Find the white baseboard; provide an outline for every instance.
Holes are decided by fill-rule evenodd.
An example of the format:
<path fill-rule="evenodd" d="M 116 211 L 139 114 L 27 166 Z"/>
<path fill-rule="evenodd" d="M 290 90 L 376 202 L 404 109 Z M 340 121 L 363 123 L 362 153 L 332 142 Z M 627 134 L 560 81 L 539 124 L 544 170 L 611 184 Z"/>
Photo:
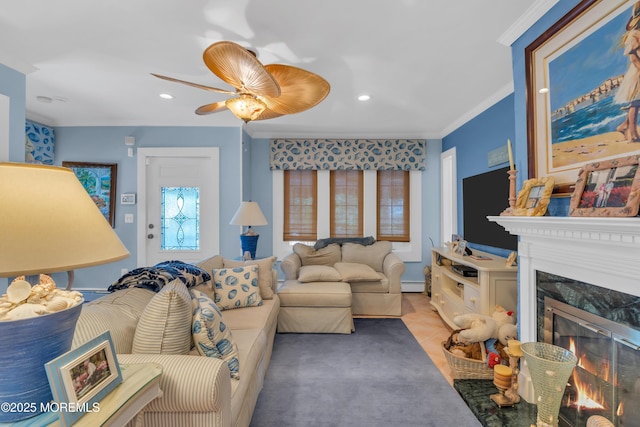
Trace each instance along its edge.
<path fill-rule="evenodd" d="M 418 292 L 420 293 L 424 291 L 424 282 L 402 282 L 401 285 L 401 291 L 409 293 L 410 292 Z"/>

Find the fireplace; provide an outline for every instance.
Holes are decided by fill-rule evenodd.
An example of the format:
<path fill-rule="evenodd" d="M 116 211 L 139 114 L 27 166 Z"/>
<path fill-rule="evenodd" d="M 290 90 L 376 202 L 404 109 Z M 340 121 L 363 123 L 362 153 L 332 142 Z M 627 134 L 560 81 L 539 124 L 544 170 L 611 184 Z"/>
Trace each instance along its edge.
<path fill-rule="evenodd" d="M 519 333 L 521 342 L 546 341 L 576 352 L 577 357 L 582 353 L 582 365 L 575 369 L 576 376 L 571 378 L 565 393 L 561 414 L 564 425 L 584 426 L 588 417 L 593 414 L 603 415 L 619 427 L 640 426 L 640 417 L 632 412 L 640 410 L 640 355 L 640 238 L 640 218 L 520 217 L 489 217 L 512 233 L 520 236 L 518 248 L 519 280 Z M 528 402 L 534 403 L 532 386 L 527 368 L 523 366 L 519 379 L 521 396 Z M 584 384 L 597 396 L 591 396 L 593 400 L 602 400 L 603 409 L 588 409 L 576 389 Z M 556 327 L 545 332 L 545 319 Z M 545 307 L 545 298 L 550 305 Z M 635 403 L 629 407 L 629 400 Z M 576 406 L 580 401 L 580 411 Z"/>
<path fill-rule="evenodd" d="M 640 297 L 608 291 L 598 287 L 538 271 L 538 304 L 542 303 L 544 316 L 542 330 L 539 334 L 540 340 L 571 350 L 579 359 L 565 390 L 560 412 L 561 425 L 572 426 L 584 426 L 591 415 L 604 416 L 618 426 L 640 426 L 640 324 L 633 328 L 628 325 L 629 321 L 635 322 L 640 308 Z M 560 300 L 573 300 L 582 298 L 595 302 L 583 310 Z M 553 295 L 564 290 L 564 295 Z M 592 313 L 602 311 L 603 316 Z"/>

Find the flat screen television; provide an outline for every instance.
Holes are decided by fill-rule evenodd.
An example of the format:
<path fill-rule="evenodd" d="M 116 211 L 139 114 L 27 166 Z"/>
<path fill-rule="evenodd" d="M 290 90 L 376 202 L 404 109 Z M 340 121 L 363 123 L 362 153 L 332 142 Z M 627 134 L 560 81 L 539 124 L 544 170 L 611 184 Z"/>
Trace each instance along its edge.
<path fill-rule="evenodd" d="M 494 222 L 490 222 L 486 216 L 498 216 L 509 204 L 508 200 L 509 192 L 508 167 L 503 168 L 472 176 L 463 179 L 463 237 L 467 242 L 516 251 L 517 247 L 517 236 L 510 234 L 501 226 Z"/>

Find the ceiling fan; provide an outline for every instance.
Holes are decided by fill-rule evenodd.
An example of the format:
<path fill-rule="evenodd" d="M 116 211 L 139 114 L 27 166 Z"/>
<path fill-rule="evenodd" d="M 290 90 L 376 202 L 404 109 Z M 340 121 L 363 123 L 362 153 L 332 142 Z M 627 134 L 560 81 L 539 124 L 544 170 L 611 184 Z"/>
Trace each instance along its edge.
<path fill-rule="evenodd" d="M 152 75 L 161 79 L 184 84 L 201 89 L 235 96 L 226 100 L 204 105 L 196 109 L 196 114 L 205 115 L 229 109 L 237 117 L 247 122 L 255 120 L 263 120 L 304 111 L 315 106 L 327 96 L 330 90 L 330 85 L 325 79 L 309 71 L 289 65 L 275 64 L 263 65 L 250 50 L 230 41 L 222 41 L 210 45 L 203 53 L 204 62 L 211 71 L 222 80 L 235 88 L 235 91 L 216 88 L 185 81 L 152 73 Z"/>

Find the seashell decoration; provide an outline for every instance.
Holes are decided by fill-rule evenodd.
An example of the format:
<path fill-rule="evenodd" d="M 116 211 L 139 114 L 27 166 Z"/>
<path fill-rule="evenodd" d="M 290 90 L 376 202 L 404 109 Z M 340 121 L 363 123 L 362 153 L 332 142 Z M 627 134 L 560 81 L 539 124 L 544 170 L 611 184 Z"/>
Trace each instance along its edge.
<path fill-rule="evenodd" d="M 7 321 L 28 318 L 64 310 L 75 305 L 79 304 L 83 301 L 83 297 L 81 293 L 77 291 L 69 291 L 56 288 L 55 283 L 51 277 L 47 275 L 41 274 L 39 278 L 39 283 L 33 286 L 25 280 L 24 276 L 17 277 L 7 288 L 7 293 L 0 297 L 0 321 Z"/>
<path fill-rule="evenodd" d="M 31 287 L 30 283 L 25 280 L 14 280 L 7 290 L 7 297 L 9 301 L 18 304 L 26 299 L 30 296 L 31 292 Z"/>

